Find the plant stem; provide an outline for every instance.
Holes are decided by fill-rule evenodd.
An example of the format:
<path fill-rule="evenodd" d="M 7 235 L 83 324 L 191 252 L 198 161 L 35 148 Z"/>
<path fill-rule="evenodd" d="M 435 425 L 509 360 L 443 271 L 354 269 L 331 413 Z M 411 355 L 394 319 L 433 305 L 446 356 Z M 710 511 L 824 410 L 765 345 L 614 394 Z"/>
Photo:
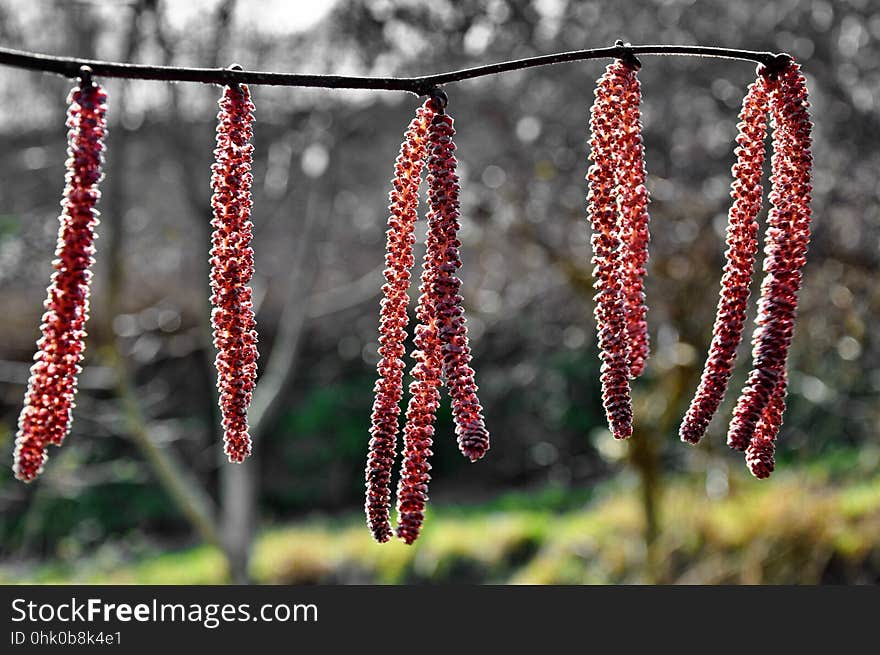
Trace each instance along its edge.
<path fill-rule="evenodd" d="M 235 70 L 224 68 L 189 68 L 169 66 L 154 66 L 53 56 L 4 48 L 0 48 L 0 65 L 60 74 L 72 78 L 79 75 L 81 67 L 89 66 L 95 76 L 132 79 L 193 82 L 224 85 L 236 83 L 338 89 L 364 89 L 398 91 L 406 91 L 419 95 L 429 94 L 441 85 L 517 70 L 583 60 L 629 57 L 636 55 L 686 56 L 732 59 L 751 61 L 774 67 L 788 61 L 789 55 L 766 52 L 701 46 L 665 45 L 616 45 L 609 47 L 563 52 L 504 62 L 420 77 L 373 77 L 297 74 Z"/>

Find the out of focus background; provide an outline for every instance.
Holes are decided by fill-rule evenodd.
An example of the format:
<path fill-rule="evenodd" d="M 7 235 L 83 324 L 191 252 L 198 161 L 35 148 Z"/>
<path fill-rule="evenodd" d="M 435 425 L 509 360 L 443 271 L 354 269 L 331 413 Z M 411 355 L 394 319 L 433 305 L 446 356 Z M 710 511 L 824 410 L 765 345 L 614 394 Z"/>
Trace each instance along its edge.
<path fill-rule="evenodd" d="M 588 109 L 605 62 L 581 62 L 478 79 L 448 87 L 463 181 L 463 280 L 478 382 L 494 444 L 486 459 L 471 465 L 457 452 L 447 405 L 441 407 L 424 536 L 413 546 L 372 543 L 362 517 L 363 477 L 377 350 L 377 320 L 389 180 L 401 136 L 419 101 L 409 94 L 254 87 L 257 108 L 254 217 L 261 375 L 251 414 L 256 454 L 242 467 L 224 463 L 218 429 L 208 303 L 209 183 L 219 87 L 107 80 L 111 121 L 88 349 L 72 434 L 31 486 L 16 482 L 10 469 L 16 427 L 51 267 L 65 159 L 65 96 L 71 83 L 58 77 L 0 67 L 0 453 L 0 582 L 265 583 L 875 583 L 880 581 L 880 285 L 880 218 L 877 177 L 880 166 L 880 14 L 868 0 L 745 0 L 598 2 L 565 0 L 270 2 L 218 0 L 6 0 L 0 3 L 1 45 L 53 54 L 160 64 L 367 75 L 417 75 L 557 51 L 610 45 L 620 37 L 635 43 L 698 44 L 790 52 L 802 62 L 809 79 L 815 128 L 814 232 L 790 366 L 791 389 L 775 475 L 768 481 L 756 481 L 723 442 L 731 408 L 750 364 L 744 346 L 726 403 L 701 446 L 680 444 L 676 433 L 706 356 L 719 284 L 737 112 L 755 66 L 737 61 L 646 57 L 641 74 L 652 226 L 648 292 L 653 353 L 644 377 L 635 383 L 636 434 L 628 443 L 611 440 L 600 405 L 585 200 Z"/>

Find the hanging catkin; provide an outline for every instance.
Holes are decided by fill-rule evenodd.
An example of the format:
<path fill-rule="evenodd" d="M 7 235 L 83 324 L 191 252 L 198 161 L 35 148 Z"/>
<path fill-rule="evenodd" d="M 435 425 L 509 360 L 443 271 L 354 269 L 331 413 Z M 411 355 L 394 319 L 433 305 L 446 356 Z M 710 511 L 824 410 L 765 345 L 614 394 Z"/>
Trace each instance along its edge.
<path fill-rule="evenodd" d="M 640 118 L 641 90 L 637 75 L 638 65 L 628 61 L 619 67 L 620 95 L 617 100 L 620 117 L 620 130 L 613 153 L 616 159 L 615 171 L 620 219 L 620 236 L 623 246 L 621 261 L 628 348 L 629 375 L 634 379 L 643 373 L 649 354 L 649 340 L 646 317 L 647 309 L 645 302 L 644 283 L 648 253 L 649 234 L 648 193 L 646 186 L 646 175 Z"/>
<path fill-rule="evenodd" d="M 470 364 L 472 358 L 468 338 L 465 314 L 460 293 L 461 281 L 457 273 L 461 265 L 459 231 L 459 181 L 456 171 L 453 119 L 446 113 L 435 117 L 429 130 L 428 181 L 428 193 L 430 205 L 429 223 L 436 232 L 442 259 L 433 282 L 434 308 L 443 361 L 442 371 L 451 400 L 452 413 L 460 452 L 473 461 L 480 459 L 489 449 L 489 438 L 478 397 L 474 371 Z"/>
<path fill-rule="evenodd" d="M 700 441 L 723 399 L 733 366 L 737 348 L 741 341 L 757 248 L 758 214 L 761 207 L 762 191 L 761 180 L 767 128 L 768 98 L 764 75 L 750 85 L 743 102 L 738 129 L 736 154 L 737 160 L 732 169 L 734 179 L 730 194 L 733 199 L 728 215 L 726 260 L 709 353 L 698 388 L 682 423 L 679 433 L 682 440 L 694 444 Z"/>
<path fill-rule="evenodd" d="M 254 272 L 254 255 L 250 245 L 254 226 L 250 220 L 253 146 L 249 142 L 252 136 L 253 105 L 246 85 L 226 86 L 220 99 L 212 180 L 213 233 L 211 254 L 212 326 L 216 355 L 217 383 L 224 435 L 225 452 L 230 462 L 240 463 L 251 454 L 251 441 L 248 431 L 247 412 L 255 385 L 258 358 L 256 324 L 249 282 Z"/>
<path fill-rule="evenodd" d="M 591 241 L 593 253 L 592 258 L 596 306 L 594 310 L 602 365 L 600 374 L 603 404 L 610 430 L 615 439 L 626 439 L 632 435 L 632 411 L 629 382 L 630 368 L 630 353 L 622 259 L 626 252 L 623 246 L 618 208 L 617 163 L 616 151 L 623 128 L 619 108 L 619 101 L 626 91 L 630 66 L 622 61 L 618 60 L 608 65 L 598 81 L 590 117 L 591 139 L 590 158 L 593 162 L 587 176 L 589 182 L 588 211 L 593 231 Z"/>
<path fill-rule="evenodd" d="M 431 451 L 437 410 L 439 406 L 439 390 L 442 380 L 442 350 L 437 313 L 437 282 L 441 269 L 446 263 L 446 236 L 442 216 L 438 209 L 438 193 L 443 193 L 436 185 L 437 180 L 432 177 L 437 163 L 435 159 L 435 146 L 437 135 L 437 123 L 445 117 L 441 114 L 435 114 L 428 129 L 429 204 L 427 237 L 416 317 L 418 322 L 415 329 L 413 358 L 416 362 L 412 370 L 413 381 L 409 388 L 410 394 L 404 431 L 404 448 L 397 494 L 397 536 L 409 545 L 420 535 L 427 501 Z M 443 104 L 434 97 L 429 102 L 438 111 L 442 111 Z"/>
<path fill-rule="evenodd" d="M 426 503 L 436 413 L 439 406 L 439 387 L 445 378 L 452 402 L 453 419 L 460 450 L 474 462 L 489 449 L 489 434 L 485 427 L 474 378 L 458 275 L 461 264 L 459 253 L 459 185 L 456 169 L 453 120 L 444 113 L 446 98 L 441 92 L 426 101 L 407 130 L 395 167 L 387 237 L 385 278 L 380 315 L 380 355 L 366 471 L 367 492 L 365 505 L 368 525 L 376 541 L 388 541 L 391 531 L 388 512 L 391 469 L 394 461 L 398 423 L 398 404 L 402 396 L 403 360 L 407 321 L 408 288 L 413 260 L 414 233 L 422 168 L 428 164 L 428 226 L 414 341 L 412 381 L 406 417 L 401 473 L 397 491 L 398 537 L 411 544 L 420 534 Z"/>
<path fill-rule="evenodd" d="M 752 449 L 748 456 L 750 469 L 758 477 L 766 477 L 773 469 L 773 444 L 781 423 L 786 385 L 785 366 L 792 335 L 803 268 L 810 236 L 811 166 L 811 125 L 805 79 L 797 63 L 791 61 L 777 74 L 765 73 L 770 89 L 770 104 L 773 123 L 773 154 L 771 162 L 771 206 L 765 243 L 764 277 L 753 339 L 753 368 L 735 408 L 728 435 L 728 445 L 739 450 Z"/>
<path fill-rule="evenodd" d="M 92 81 L 88 72 L 84 72 L 82 81 L 68 96 L 68 152 L 66 182 L 52 276 L 42 320 L 41 333 L 18 426 L 13 469 L 17 479 L 28 482 L 40 474 L 46 458 L 48 444 L 60 446 L 70 429 L 81 359 L 85 348 L 86 324 L 89 317 L 89 296 L 99 212 L 95 208 L 100 195 L 98 184 L 102 178 L 103 142 L 106 135 L 106 95 L 103 89 Z"/>
<path fill-rule="evenodd" d="M 396 162 L 390 197 L 384 276 L 386 280 L 380 311 L 378 378 L 374 387 L 375 397 L 372 413 L 371 437 L 366 470 L 366 498 L 365 507 L 368 525 L 373 536 L 379 542 L 386 542 L 393 535 L 389 517 L 390 502 L 390 480 L 395 457 L 398 430 L 399 404 L 402 399 L 405 345 L 411 271 L 414 264 L 413 246 L 415 241 L 414 230 L 417 219 L 418 195 L 426 152 L 426 134 L 428 126 L 435 113 L 434 102 L 429 99 L 420 108 L 406 131 Z"/>
<path fill-rule="evenodd" d="M 443 264 L 442 235 L 437 228 L 437 217 L 431 212 L 429 216 L 429 228 L 421 278 L 420 293 L 416 315 L 418 323 L 415 329 L 414 343 L 416 350 L 411 354 L 416 363 L 412 370 L 413 381 L 409 387 L 410 394 L 404 431 L 404 446 L 400 477 L 397 491 L 398 537 L 409 544 L 413 543 L 420 533 L 427 501 L 431 450 L 441 382 L 442 353 L 435 313 L 435 295 L 433 289 L 438 269 Z"/>

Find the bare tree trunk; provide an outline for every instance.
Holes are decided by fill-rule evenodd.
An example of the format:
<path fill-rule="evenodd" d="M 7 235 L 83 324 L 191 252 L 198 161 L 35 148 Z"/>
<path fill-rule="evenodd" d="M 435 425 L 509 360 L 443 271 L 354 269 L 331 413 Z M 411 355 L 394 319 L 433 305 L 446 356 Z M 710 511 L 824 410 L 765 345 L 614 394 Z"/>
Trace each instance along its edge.
<path fill-rule="evenodd" d="M 117 393 L 126 423 L 127 435 L 150 465 L 159 482 L 180 510 L 204 541 L 221 549 L 223 545 L 215 518 L 214 504 L 191 473 L 170 450 L 157 444 L 151 437 L 124 360 L 114 344 L 108 354 L 108 359 L 117 372 Z"/>
<path fill-rule="evenodd" d="M 250 412 L 252 437 L 256 454 L 243 464 L 225 465 L 220 468 L 220 479 L 223 539 L 230 560 L 233 582 L 247 583 L 250 556 L 256 527 L 258 492 L 258 443 L 275 422 L 287 391 L 294 377 L 301 338 L 308 315 L 308 299 L 312 284 L 312 275 L 307 274 L 316 223 L 315 190 L 305 204 L 301 230 L 297 234 L 298 242 L 294 245 L 286 287 L 288 291 L 271 355 L 254 394 Z"/>
<path fill-rule="evenodd" d="M 636 424 L 634 434 L 629 443 L 629 461 L 638 473 L 640 481 L 640 497 L 644 520 L 643 532 L 645 543 L 645 576 L 648 582 L 654 584 L 667 583 L 670 573 L 661 560 L 658 541 L 662 531 L 662 513 L 660 509 L 663 488 L 661 458 L 661 439 L 664 435 L 675 434 L 680 415 L 680 408 L 687 390 L 691 386 L 692 369 L 684 366 L 678 366 L 666 374 L 667 383 L 665 394 L 667 401 L 666 408 L 650 427 Z"/>
<path fill-rule="evenodd" d="M 222 536 L 224 550 L 228 558 L 231 582 L 235 584 L 247 584 L 251 581 L 249 571 L 251 549 L 256 526 L 258 487 L 257 473 L 259 469 L 258 454 L 254 454 L 242 464 L 229 464 L 221 468 L 220 479 L 220 496 Z"/>
<path fill-rule="evenodd" d="M 650 584 L 659 584 L 663 578 L 662 566 L 657 553 L 657 541 L 660 530 L 660 522 L 658 510 L 661 488 L 659 450 L 656 440 L 656 436 L 663 433 L 644 430 L 635 432 L 629 443 L 629 462 L 638 472 L 640 483 L 639 490 L 644 522 L 643 527 L 643 536 L 645 544 L 645 576 Z"/>
<path fill-rule="evenodd" d="M 79 57 L 95 59 L 95 44 L 97 40 L 97 35 L 100 29 L 101 23 L 99 18 L 92 8 L 84 3 L 71 3 L 58 3 L 66 15 L 66 22 L 70 29 L 68 30 L 69 46 Z"/>

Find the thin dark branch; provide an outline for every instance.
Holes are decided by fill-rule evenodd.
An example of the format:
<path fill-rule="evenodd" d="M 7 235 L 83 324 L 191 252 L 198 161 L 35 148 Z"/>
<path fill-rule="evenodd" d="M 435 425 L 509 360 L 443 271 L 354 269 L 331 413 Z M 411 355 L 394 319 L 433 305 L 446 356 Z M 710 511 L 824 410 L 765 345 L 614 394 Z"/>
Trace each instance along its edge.
<path fill-rule="evenodd" d="M 701 46 L 657 45 L 626 46 L 615 45 L 610 47 L 557 53 L 420 77 L 368 77 L 277 73 L 211 68 L 188 68 L 165 66 L 152 66 L 59 57 L 0 48 L 0 64 L 15 67 L 59 74 L 72 78 L 78 76 L 81 66 L 89 66 L 95 76 L 134 79 L 169 81 L 183 81 L 218 84 L 245 83 L 255 85 L 265 85 L 347 89 L 363 89 L 405 91 L 424 96 L 440 85 L 539 66 L 595 59 L 628 57 L 634 55 L 690 56 L 733 59 L 757 62 L 769 66 L 777 66 L 789 59 L 788 55 L 775 53 Z"/>

